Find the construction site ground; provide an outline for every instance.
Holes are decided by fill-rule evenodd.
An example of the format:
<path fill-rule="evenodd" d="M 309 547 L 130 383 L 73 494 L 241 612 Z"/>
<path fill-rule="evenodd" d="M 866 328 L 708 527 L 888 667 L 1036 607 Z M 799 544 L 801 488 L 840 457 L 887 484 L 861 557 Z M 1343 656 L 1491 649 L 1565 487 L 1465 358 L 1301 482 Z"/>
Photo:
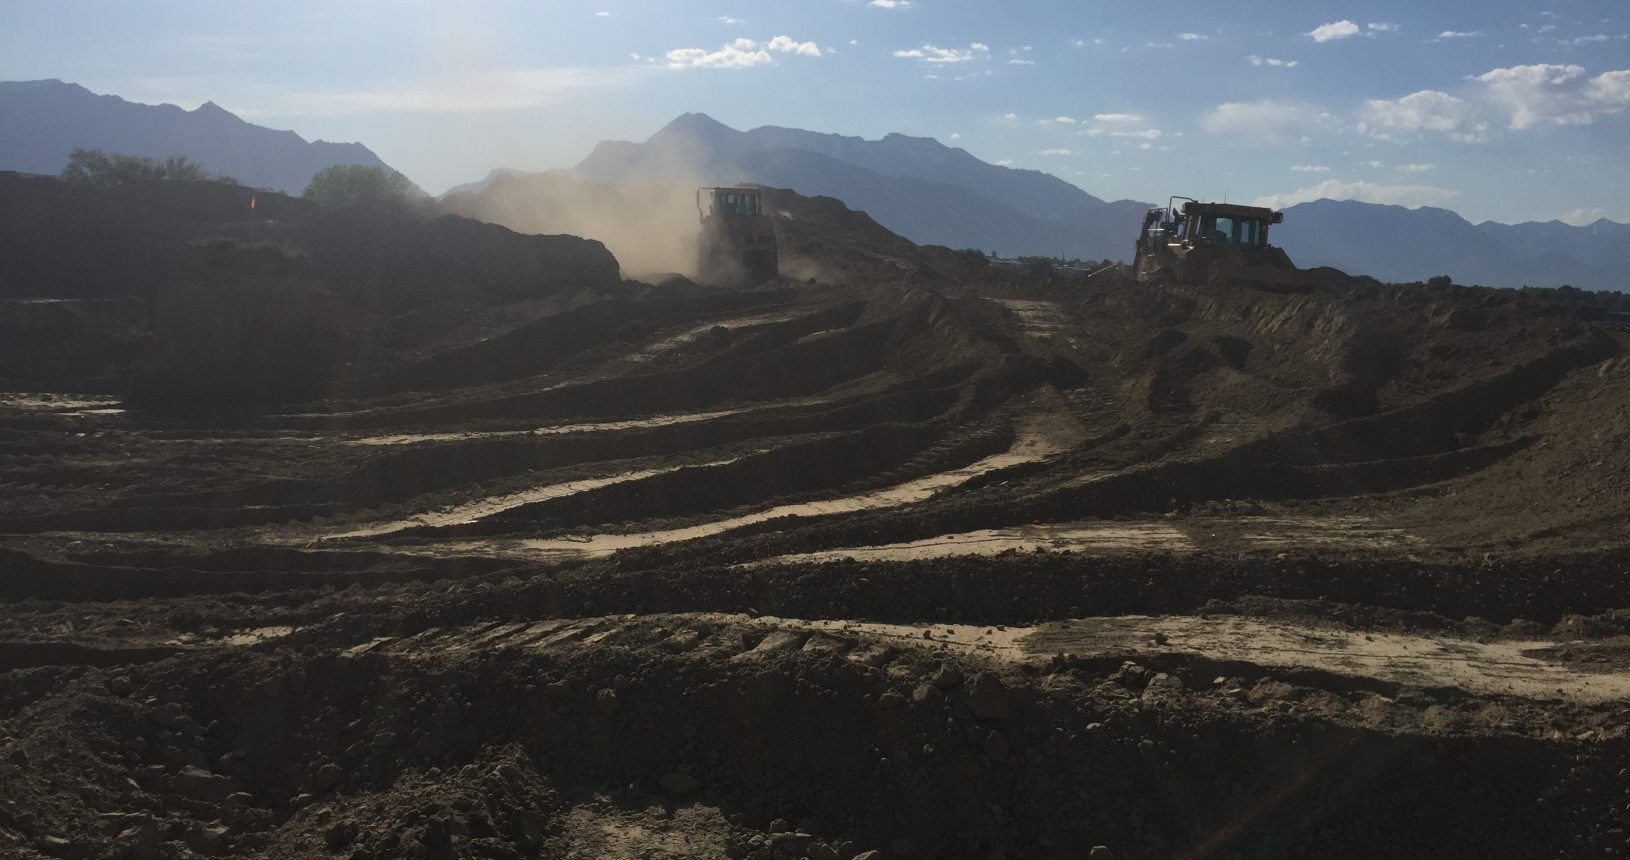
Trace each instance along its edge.
<path fill-rule="evenodd" d="M 262 411 L 145 408 L 110 390 L 11 391 L 0 407 L 0 854 L 9 857 L 1007 857 L 1610 857 L 1630 854 L 1630 376 L 1626 335 L 1589 326 L 1542 299 L 1513 292 L 1350 283 L 1334 274 L 1309 293 L 1135 284 L 1119 272 L 952 277 L 924 262 L 846 247 L 834 230 L 790 242 L 783 256 L 827 275 L 742 290 L 641 286 L 614 297 L 585 294 L 469 316 L 418 351 L 347 378 L 321 399 Z"/>

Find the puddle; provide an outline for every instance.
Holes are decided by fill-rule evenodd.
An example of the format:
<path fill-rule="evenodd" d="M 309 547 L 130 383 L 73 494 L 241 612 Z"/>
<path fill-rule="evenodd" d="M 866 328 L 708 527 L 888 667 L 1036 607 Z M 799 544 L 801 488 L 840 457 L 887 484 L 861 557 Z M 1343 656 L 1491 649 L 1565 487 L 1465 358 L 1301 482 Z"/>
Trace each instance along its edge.
<path fill-rule="evenodd" d="M 383 522 L 349 531 L 321 536 L 323 540 L 375 537 L 421 527 L 435 528 L 471 523 L 492 515 L 531 503 L 560 498 L 621 483 L 639 480 L 685 468 L 725 465 L 735 460 L 728 459 L 701 463 L 676 465 L 662 468 L 631 471 L 601 478 L 587 479 L 543 486 L 515 493 L 479 499 L 442 510 L 423 513 L 405 518 Z"/>
<path fill-rule="evenodd" d="M 428 442 L 443 442 L 534 435 L 541 436 L 599 432 L 658 427 L 705 421 L 749 411 L 745 409 L 729 409 L 709 412 L 658 416 L 652 418 L 549 426 L 529 430 L 383 435 L 342 440 L 349 445 L 382 446 L 404 445 Z"/>
<path fill-rule="evenodd" d="M 870 561 L 910 561 L 958 556 L 995 555 L 1009 551 L 1026 552 L 1041 550 L 1082 552 L 1103 551 L 1144 551 L 1149 550 L 1192 551 L 1195 547 L 1184 533 L 1166 524 L 1145 523 L 1105 525 L 1077 524 L 1044 524 L 966 532 L 901 543 L 837 549 L 777 557 L 751 563 L 753 567 L 780 564 L 818 563 L 839 560 Z"/>

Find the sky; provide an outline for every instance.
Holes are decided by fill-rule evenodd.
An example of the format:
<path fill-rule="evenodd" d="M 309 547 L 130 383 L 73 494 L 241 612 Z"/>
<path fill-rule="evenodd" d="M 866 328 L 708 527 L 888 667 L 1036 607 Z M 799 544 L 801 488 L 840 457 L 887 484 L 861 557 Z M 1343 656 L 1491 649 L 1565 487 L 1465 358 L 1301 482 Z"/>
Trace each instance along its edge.
<path fill-rule="evenodd" d="M 59 78 L 135 101 L 194 107 L 209 100 L 253 122 L 319 139 L 362 142 L 433 194 L 501 167 L 535 170 L 574 165 L 603 139 L 643 140 L 681 112 L 700 111 L 740 130 L 770 124 L 874 138 L 893 132 L 932 137 L 994 163 L 1048 171 L 1104 199 L 1164 200 L 1170 194 L 1281 206 L 1322 197 L 1450 208 L 1475 221 L 1630 219 L 1630 2 L 1620 0 L 1482 0 L 1474 4 L 1415 0 L 1114 3 L 1082 0 L 684 0 L 466 0 L 288 0 L 259 4 L 161 0 L 0 0 L 0 80 Z"/>

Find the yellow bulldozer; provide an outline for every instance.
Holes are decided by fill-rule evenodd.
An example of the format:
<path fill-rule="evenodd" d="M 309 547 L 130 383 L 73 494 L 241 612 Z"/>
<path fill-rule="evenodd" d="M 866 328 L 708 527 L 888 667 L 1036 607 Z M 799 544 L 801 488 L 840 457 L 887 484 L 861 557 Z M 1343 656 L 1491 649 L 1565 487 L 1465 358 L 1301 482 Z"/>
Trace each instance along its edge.
<path fill-rule="evenodd" d="M 1147 211 L 1136 245 L 1134 272 L 1138 283 L 1171 282 L 1190 285 L 1233 284 L 1284 292 L 1310 291 L 1318 282 L 1316 272 L 1297 269 L 1284 251 L 1268 244 L 1269 225 L 1283 223 L 1283 213 L 1266 208 L 1220 203 L 1203 203 L 1189 198 L 1173 196 L 1166 207 L 1156 207 Z M 1175 204 L 1185 200 L 1180 211 Z"/>
<path fill-rule="evenodd" d="M 697 205 L 701 220 L 699 248 L 698 279 L 705 283 L 726 286 L 753 286 L 775 278 L 779 273 L 777 240 L 772 220 L 764 211 L 761 189 L 754 187 L 716 187 L 697 189 Z"/>

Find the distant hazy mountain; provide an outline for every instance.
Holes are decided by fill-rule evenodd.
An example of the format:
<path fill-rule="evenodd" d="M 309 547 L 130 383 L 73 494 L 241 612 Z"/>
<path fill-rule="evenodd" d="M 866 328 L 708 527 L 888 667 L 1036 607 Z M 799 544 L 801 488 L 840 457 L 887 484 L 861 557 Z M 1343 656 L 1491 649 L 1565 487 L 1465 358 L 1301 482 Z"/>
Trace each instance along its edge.
<path fill-rule="evenodd" d="M 987 164 L 963 150 L 929 139 L 890 134 L 878 141 L 771 126 L 740 132 L 701 114 L 683 114 L 643 143 L 604 141 L 569 173 L 595 182 L 695 185 L 753 182 L 838 198 L 914 242 L 999 251 L 1005 255 L 1065 255 L 1082 258 L 1129 259 L 1142 212 L 1150 205 L 1129 200 L 1106 202 L 1050 174 Z M 1417 281 L 1445 273 L 1459 282 L 1503 286 L 1571 284 L 1590 289 L 1630 289 L 1630 225 L 1602 221 L 1580 228 L 1561 223 L 1472 224 L 1449 210 L 1323 200 L 1291 207 L 1272 235 L 1300 266 L 1326 265 L 1391 281 Z"/>
<path fill-rule="evenodd" d="M 1630 226 L 1604 220 L 1578 228 L 1558 221 L 1512 225 L 1490 222 L 1474 225 L 1452 211 L 1430 207 L 1415 209 L 1350 201 L 1320 200 L 1287 208 L 1284 221 L 1270 236 L 1301 266 L 1327 265 L 1389 281 L 1417 281 L 1443 273 L 1459 283 L 1499 286 L 1555 286 L 1567 284 L 1590 289 L 1630 290 Z"/>
<path fill-rule="evenodd" d="M 777 127 L 738 132 L 702 114 L 683 114 L 643 143 L 603 142 L 570 172 L 583 179 L 608 183 L 641 182 L 702 185 L 753 182 L 838 198 L 853 208 L 863 210 L 890 229 L 918 243 L 979 248 L 1009 254 L 1067 255 L 1086 258 L 1121 257 L 1128 255 L 1145 204 L 1125 200 L 1110 204 L 1048 174 L 993 165 L 931 139 L 891 134 L 877 141 Z"/>
<path fill-rule="evenodd" d="M 129 102 L 116 96 L 98 95 L 78 85 L 55 80 L 0 82 L 0 169 L 43 174 L 58 174 L 74 148 L 92 148 L 160 158 L 180 154 L 200 162 L 213 172 L 233 177 L 242 184 L 300 194 L 316 171 L 339 163 L 389 167 L 362 143 L 308 142 L 292 131 L 281 131 L 250 124 L 209 101 L 191 112 L 170 104 L 154 106 Z"/>

